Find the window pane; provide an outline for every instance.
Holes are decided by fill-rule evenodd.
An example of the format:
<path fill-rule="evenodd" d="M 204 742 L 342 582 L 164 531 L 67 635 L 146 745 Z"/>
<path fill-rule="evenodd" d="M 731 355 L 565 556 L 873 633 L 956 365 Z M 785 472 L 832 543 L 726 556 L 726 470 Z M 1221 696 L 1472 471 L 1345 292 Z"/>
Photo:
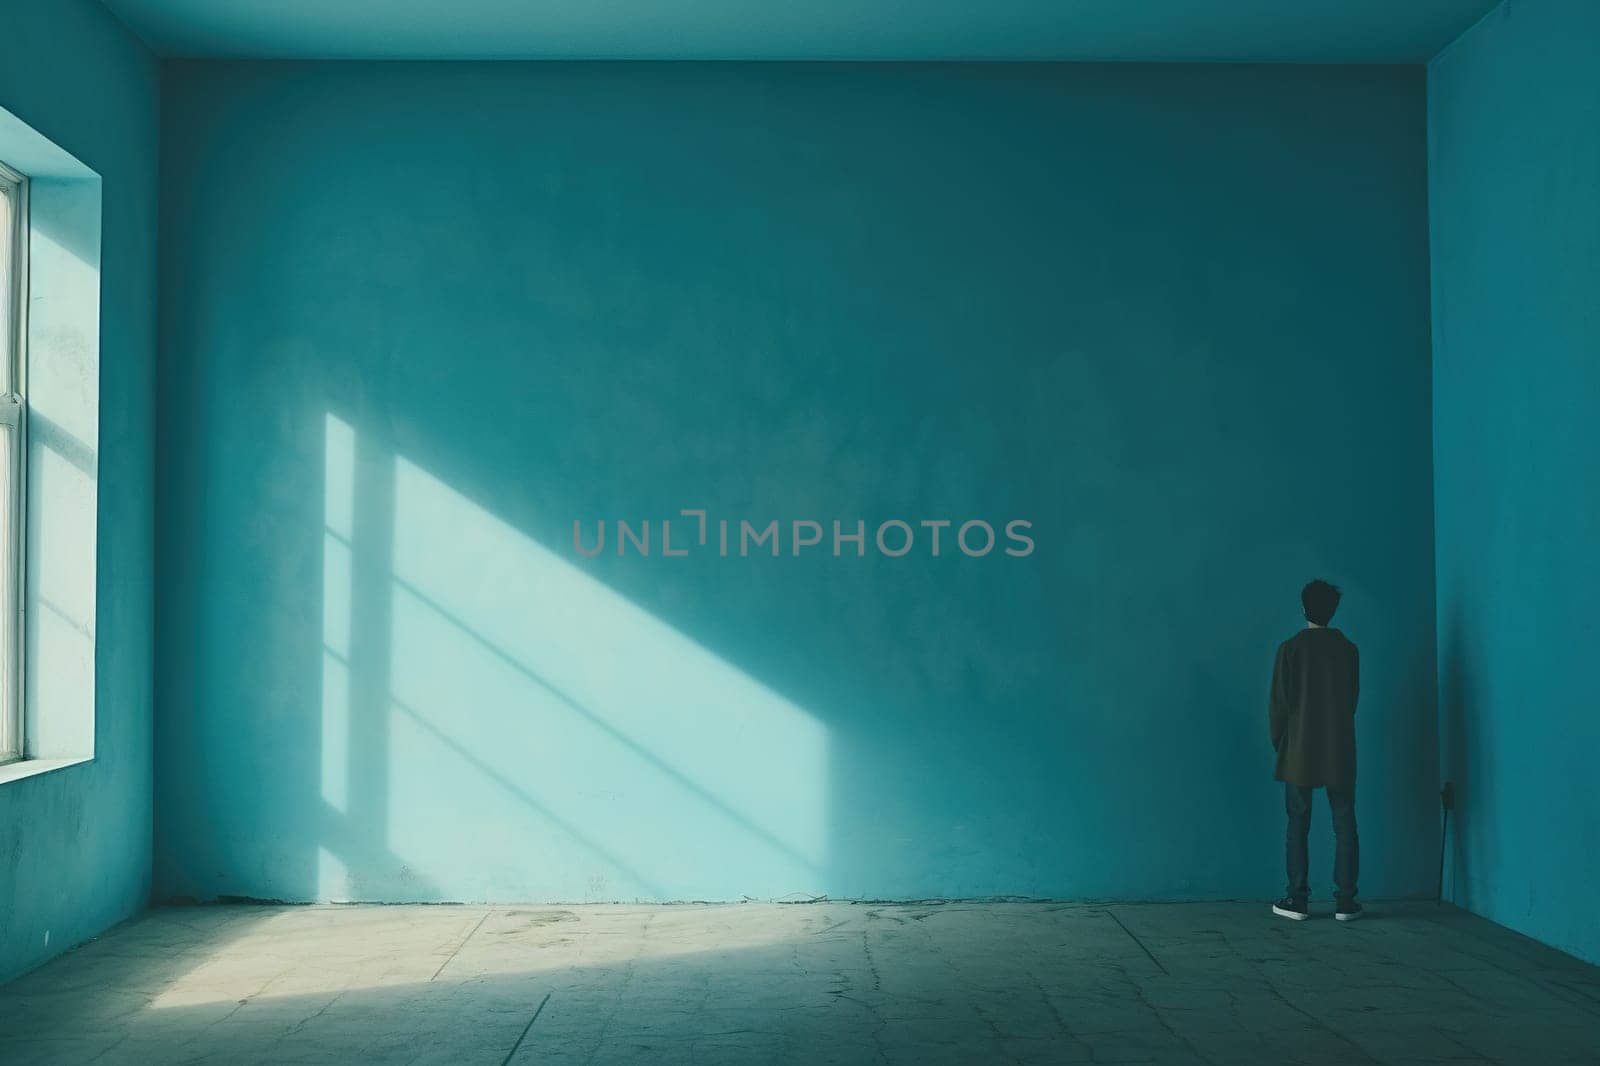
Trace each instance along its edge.
<path fill-rule="evenodd" d="M 0 422 L 0 762 L 20 755 L 20 709 L 15 641 L 17 624 L 15 567 L 16 525 L 15 473 L 17 428 Z M 15 268 L 16 202 L 13 187 L 0 181 L 0 394 L 10 393 L 15 387 L 12 368 Z"/>
<path fill-rule="evenodd" d="M 18 707 L 16 656 L 16 627 L 17 623 L 15 575 L 16 528 L 14 520 L 15 509 L 16 429 L 9 424 L 0 424 L 0 509 L 0 578 L 0 761 L 18 754 Z"/>
<path fill-rule="evenodd" d="M 0 393 L 9 392 L 14 388 L 11 367 L 13 292 L 14 212 L 13 193 L 11 187 L 0 180 Z"/>

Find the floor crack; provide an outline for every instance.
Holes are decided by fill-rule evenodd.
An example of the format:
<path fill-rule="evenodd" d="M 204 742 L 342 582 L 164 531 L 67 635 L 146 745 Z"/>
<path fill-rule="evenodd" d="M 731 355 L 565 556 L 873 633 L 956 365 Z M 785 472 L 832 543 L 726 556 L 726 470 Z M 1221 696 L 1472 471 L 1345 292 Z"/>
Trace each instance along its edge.
<path fill-rule="evenodd" d="M 493 911 L 486 911 L 479 920 L 445 960 L 441 964 L 429 979 L 430 982 L 438 977 L 443 971 L 481 927 Z"/>
<path fill-rule="evenodd" d="M 524 1027 L 515 1043 L 502 1061 L 501 1066 L 507 1066 L 522 1045 L 533 1025 L 537 1020 L 551 997 L 552 993 L 548 991 Z"/>
<path fill-rule="evenodd" d="M 1165 967 L 1143 942 L 1125 924 L 1116 913 L 1108 908 L 1105 913 L 1109 915 L 1113 920 L 1144 952 L 1161 973 L 1171 976 Z"/>

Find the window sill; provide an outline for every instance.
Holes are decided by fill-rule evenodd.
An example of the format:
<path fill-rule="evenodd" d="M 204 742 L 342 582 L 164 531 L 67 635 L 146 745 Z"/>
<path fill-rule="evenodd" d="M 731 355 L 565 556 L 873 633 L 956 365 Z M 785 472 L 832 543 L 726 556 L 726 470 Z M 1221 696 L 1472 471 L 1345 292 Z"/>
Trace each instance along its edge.
<path fill-rule="evenodd" d="M 92 755 L 79 757 L 36 759 L 23 759 L 0 766 L 0 786 L 18 780 L 92 761 Z"/>

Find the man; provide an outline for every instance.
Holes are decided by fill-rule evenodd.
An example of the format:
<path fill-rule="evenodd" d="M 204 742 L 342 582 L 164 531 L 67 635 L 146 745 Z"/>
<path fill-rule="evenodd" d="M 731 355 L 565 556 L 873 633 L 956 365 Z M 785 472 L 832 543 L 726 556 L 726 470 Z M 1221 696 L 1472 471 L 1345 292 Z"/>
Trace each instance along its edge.
<path fill-rule="evenodd" d="M 1359 849 L 1354 804 L 1356 760 L 1354 718 L 1358 698 L 1359 658 L 1356 646 L 1339 630 L 1328 627 L 1342 597 L 1339 589 L 1323 580 L 1313 580 L 1303 588 L 1301 597 L 1307 628 L 1278 647 L 1269 699 L 1270 736 L 1277 755 L 1275 778 L 1284 782 L 1287 814 L 1286 855 L 1288 894 L 1273 905 L 1273 914 L 1296 921 L 1309 918 L 1307 845 L 1313 789 L 1325 787 L 1336 837 L 1335 872 L 1337 920 L 1348 921 L 1361 917 L 1362 907 L 1356 902 Z"/>

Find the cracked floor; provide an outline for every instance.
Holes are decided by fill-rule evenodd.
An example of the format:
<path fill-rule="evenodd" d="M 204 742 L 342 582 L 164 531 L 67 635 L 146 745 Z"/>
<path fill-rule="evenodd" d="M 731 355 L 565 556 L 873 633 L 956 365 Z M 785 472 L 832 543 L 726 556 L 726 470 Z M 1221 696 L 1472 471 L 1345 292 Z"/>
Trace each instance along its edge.
<path fill-rule="evenodd" d="M 1089 905 L 1034 903 L 857 904 L 758 904 L 655 906 L 221 906 L 154 910 L 0 989 L 0 1063 L 483 1063 L 1160 1063 L 1243 1064 L 1600 1063 L 1600 970 L 1453 908 L 1424 904 L 1376 905 L 1369 921 L 1287 923 L 1255 903 Z"/>

